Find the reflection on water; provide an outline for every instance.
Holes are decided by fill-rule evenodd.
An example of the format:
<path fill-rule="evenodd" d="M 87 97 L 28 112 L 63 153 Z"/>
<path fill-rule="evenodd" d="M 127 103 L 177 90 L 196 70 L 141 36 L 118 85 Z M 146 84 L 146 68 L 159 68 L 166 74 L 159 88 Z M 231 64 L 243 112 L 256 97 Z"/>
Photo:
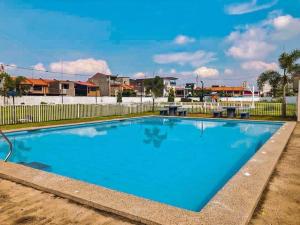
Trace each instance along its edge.
<path fill-rule="evenodd" d="M 257 125 L 253 124 L 244 124 L 243 123 L 239 124 L 239 125 L 241 132 L 242 132 L 248 135 L 252 136 L 256 136 L 268 133 L 271 133 L 275 130 L 271 130 L 271 128 L 267 126 L 263 127 L 262 126 L 258 128 Z M 273 129 L 275 129 L 274 127 Z"/>
<path fill-rule="evenodd" d="M 70 134 L 77 135 L 83 137 L 87 137 L 92 138 L 98 136 L 103 136 L 107 135 L 108 131 L 111 129 L 115 129 L 119 126 L 113 124 L 111 125 L 107 124 L 107 125 L 104 124 L 96 127 L 83 127 L 67 130 L 66 130 L 62 132 L 66 134 Z"/>
<path fill-rule="evenodd" d="M 156 148 L 159 148 L 164 140 L 166 140 L 167 136 L 167 133 L 163 134 L 160 134 L 161 131 L 160 130 L 158 127 L 153 127 L 155 128 L 145 128 L 144 132 L 145 136 L 144 143 L 147 144 L 154 144 L 152 145 Z"/>
<path fill-rule="evenodd" d="M 65 134 L 71 134 L 83 137 L 87 137 L 92 138 L 98 136 L 102 136 L 107 135 L 107 131 L 105 130 L 100 130 L 96 128 L 92 127 L 88 127 L 84 128 L 80 128 L 72 129 L 64 131 L 62 132 Z"/>
<path fill-rule="evenodd" d="M 182 120 L 174 118 L 170 119 L 163 119 L 162 122 L 163 120 L 163 125 L 165 125 L 171 128 L 171 129 L 175 127 L 176 125 L 177 124 L 181 122 Z"/>
<path fill-rule="evenodd" d="M 19 162 L 19 164 L 21 164 L 25 166 L 31 167 L 32 168 L 46 171 L 51 172 L 51 166 L 48 165 L 43 163 L 37 162 L 32 162 L 28 163 L 24 162 Z"/>
<path fill-rule="evenodd" d="M 248 138 L 245 138 L 241 140 L 238 140 L 232 143 L 231 146 L 232 149 L 246 149 L 250 148 L 253 144 L 253 140 Z"/>
<path fill-rule="evenodd" d="M 11 156 L 11 160 L 14 161 L 26 161 L 29 159 L 25 156 L 27 152 L 31 151 L 31 147 L 26 146 L 25 142 L 21 140 L 18 140 L 14 139 L 13 142 L 13 151 Z"/>
<path fill-rule="evenodd" d="M 209 128 L 214 128 L 220 126 L 224 126 L 225 123 L 223 122 L 216 122 L 200 121 L 195 121 L 197 122 L 193 122 L 193 125 L 198 129 L 201 131 L 201 136 L 203 136 L 205 130 Z"/>
<path fill-rule="evenodd" d="M 236 127 L 240 125 L 236 122 L 227 122 L 223 124 L 223 127 Z"/>

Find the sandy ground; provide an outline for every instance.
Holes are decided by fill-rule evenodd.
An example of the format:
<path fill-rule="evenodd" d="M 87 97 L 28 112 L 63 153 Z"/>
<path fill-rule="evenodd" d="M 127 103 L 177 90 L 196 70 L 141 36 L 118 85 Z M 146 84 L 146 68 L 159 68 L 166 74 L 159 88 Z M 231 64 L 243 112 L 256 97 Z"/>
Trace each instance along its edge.
<path fill-rule="evenodd" d="M 64 199 L 18 184 L 6 180 L 0 179 L 0 225 L 13 225 L 24 224 L 39 225 L 43 224 L 56 225 L 80 224 L 81 225 L 126 225 L 135 223 L 120 217 L 100 211 L 92 209 Z M 287 225 L 300 224 L 300 123 L 298 123 L 290 141 L 279 162 L 269 184 L 266 189 L 250 223 L 252 225 Z"/>
<path fill-rule="evenodd" d="M 55 196 L 51 194 L 46 193 L 27 187 L 5 180 L 0 179 L 0 225 L 29 225 L 27 224 L 36 225 L 40 225 L 44 224 L 51 225 L 69 225 L 73 224 L 88 225 L 125 225 L 134 224 L 134 223 L 120 217 L 83 206 Z"/>
<path fill-rule="evenodd" d="M 250 222 L 251 225 L 299 225 L 300 223 L 300 123 L 298 123 L 290 140 L 286 149 L 283 153 L 279 162 L 277 165 L 272 177 L 264 192 L 262 197 Z"/>

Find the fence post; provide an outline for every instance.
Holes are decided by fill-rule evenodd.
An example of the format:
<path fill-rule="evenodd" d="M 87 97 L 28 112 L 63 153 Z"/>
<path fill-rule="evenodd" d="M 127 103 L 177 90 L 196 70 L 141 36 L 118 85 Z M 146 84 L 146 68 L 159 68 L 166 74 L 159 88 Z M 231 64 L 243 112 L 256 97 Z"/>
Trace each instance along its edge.
<path fill-rule="evenodd" d="M 80 104 L 77 104 L 77 118 L 80 118 Z"/>

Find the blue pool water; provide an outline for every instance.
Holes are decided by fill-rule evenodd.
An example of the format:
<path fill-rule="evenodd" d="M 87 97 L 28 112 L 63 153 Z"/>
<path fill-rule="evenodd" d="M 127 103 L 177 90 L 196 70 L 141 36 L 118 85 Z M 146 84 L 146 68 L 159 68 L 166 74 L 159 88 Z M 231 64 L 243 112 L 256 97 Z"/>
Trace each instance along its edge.
<path fill-rule="evenodd" d="M 14 152 L 11 161 L 80 180 L 178 207 L 198 212 L 213 196 L 249 159 L 270 137 L 283 124 L 279 123 L 247 122 L 239 121 L 166 118 L 153 117 L 101 123 L 68 127 L 45 129 L 13 133 L 8 135 L 13 142 Z M 6 145 L 1 141 L 0 148 L 0 158 L 4 156 L 7 151 Z"/>

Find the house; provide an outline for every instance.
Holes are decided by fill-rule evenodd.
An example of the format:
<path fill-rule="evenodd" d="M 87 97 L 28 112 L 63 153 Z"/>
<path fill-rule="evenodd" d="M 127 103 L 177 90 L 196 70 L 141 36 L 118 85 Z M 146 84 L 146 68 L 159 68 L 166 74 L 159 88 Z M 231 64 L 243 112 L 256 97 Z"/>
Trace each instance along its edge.
<path fill-rule="evenodd" d="M 115 92 L 112 92 L 111 87 L 111 85 L 118 83 L 117 78 L 117 76 L 112 75 L 108 75 L 100 73 L 96 73 L 96 74 L 92 76 L 92 77 L 88 79 L 88 82 L 91 82 L 95 84 L 99 89 L 102 97 L 103 96 L 110 96 Z"/>
<path fill-rule="evenodd" d="M 176 84 L 176 80 L 179 78 L 171 77 L 161 77 L 163 80 L 165 88 L 164 89 L 163 96 L 168 96 L 170 90 L 172 87 L 175 91 Z"/>
<path fill-rule="evenodd" d="M 185 97 L 186 96 L 186 92 L 185 87 L 175 87 L 175 96 L 178 97 Z"/>
<path fill-rule="evenodd" d="M 128 77 L 117 77 L 115 82 L 111 83 L 110 88 L 110 96 L 117 96 L 118 92 L 130 91 L 134 92 L 134 88 L 130 83 L 130 78 Z"/>
<path fill-rule="evenodd" d="M 139 78 L 141 79 L 131 80 L 130 79 L 130 83 L 133 87 L 137 94 L 137 96 L 145 96 L 146 89 L 144 85 L 145 80 L 151 80 L 154 78 Z M 167 97 L 170 90 L 172 87 L 175 91 L 176 87 L 176 80 L 179 78 L 171 77 L 161 77 L 163 80 L 164 87 L 163 92 L 163 96 L 166 97 Z"/>
<path fill-rule="evenodd" d="M 265 82 L 263 86 L 261 92 L 260 90 L 260 95 L 264 97 L 267 97 L 272 96 L 272 88 L 268 81 L 266 82 Z"/>
<path fill-rule="evenodd" d="M 48 95 L 52 95 L 55 96 L 59 95 L 70 96 L 75 96 L 75 84 L 73 81 L 65 80 L 55 80 L 57 79 L 51 80 L 47 80 L 43 79 L 49 84 L 48 93 Z"/>
<path fill-rule="evenodd" d="M 210 87 L 205 87 L 204 90 L 210 92 L 215 95 L 231 97 L 239 97 L 248 96 L 252 96 L 252 92 L 245 87 L 241 86 L 225 86 L 213 85 Z M 202 89 L 201 87 L 197 87 L 195 90 L 201 91 Z M 257 96 L 260 94 L 257 91 L 254 93 L 256 97 Z"/>
<path fill-rule="evenodd" d="M 21 85 L 25 87 L 28 91 L 28 95 L 33 95 L 40 96 L 47 95 L 49 90 L 49 83 L 45 81 L 42 79 L 36 79 L 26 78 L 25 80 L 21 82 Z"/>
<path fill-rule="evenodd" d="M 75 81 L 74 84 L 75 92 L 75 96 L 84 96 L 95 97 L 100 96 L 100 93 L 99 88 L 95 83 L 89 82 Z"/>

